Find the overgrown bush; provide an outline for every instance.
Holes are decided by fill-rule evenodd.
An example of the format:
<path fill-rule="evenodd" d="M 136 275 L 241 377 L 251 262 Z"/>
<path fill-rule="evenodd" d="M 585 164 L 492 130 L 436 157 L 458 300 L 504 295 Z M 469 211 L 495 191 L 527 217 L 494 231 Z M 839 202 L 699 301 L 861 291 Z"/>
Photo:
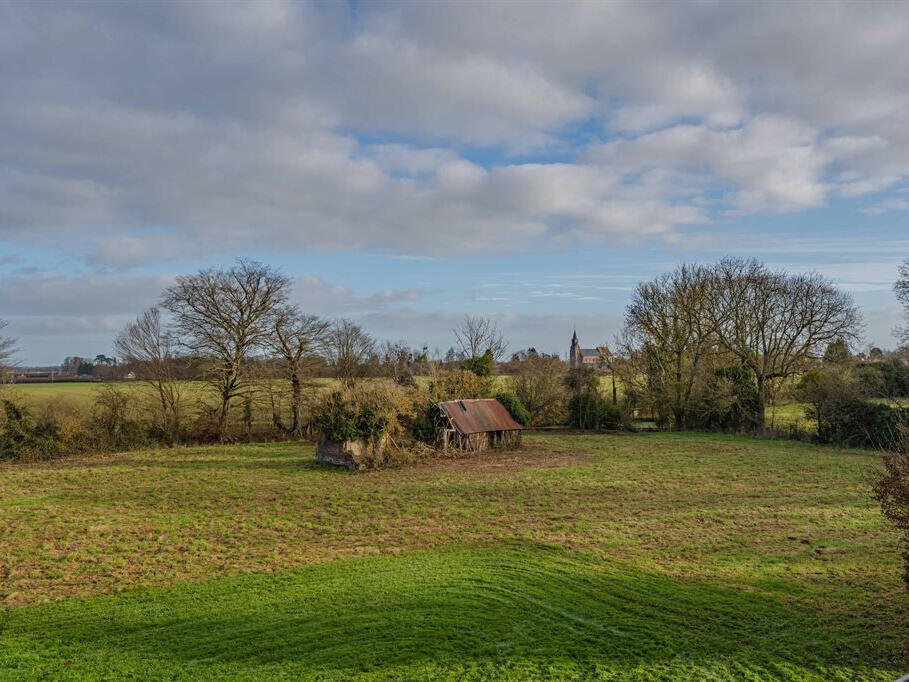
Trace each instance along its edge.
<path fill-rule="evenodd" d="M 418 441 L 431 445 L 436 445 L 437 437 L 436 428 L 440 415 L 440 409 L 437 402 L 427 402 L 418 411 L 411 425 L 412 436 Z"/>
<path fill-rule="evenodd" d="M 487 376 L 480 376 L 468 370 L 458 369 L 456 370 L 439 370 L 432 375 L 428 389 L 429 399 L 434 402 L 462 399 L 488 398 L 493 395 L 494 380 Z"/>
<path fill-rule="evenodd" d="M 0 460 L 22 460 L 51 458 L 60 455 L 62 443 L 57 425 L 53 421 L 41 416 L 35 417 L 29 409 L 10 400 L 3 400 L 3 420 L 0 424 Z"/>
<path fill-rule="evenodd" d="M 757 389 L 749 372 L 740 365 L 727 365 L 714 368 L 709 374 L 703 384 L 696 387 L 697 391 L 686 419 L 686 425 L 690 428 L 721 431 L 749 431 L 755 429 L 759 422 L 757 415 L 762 407 Z"/>
<path fill-rule="evenodd" d="M 377 381 L 328 392 L 314 408 L 313 423 L 324 439 L 336 441 L 365 440 L 375 444 L 388 439 L 399 441 L 411 432 L 413 423 L 418 413 L 416 392 L 389 381 Z"/>
<path fill-rule="evenodd" d="M 121 388 L 114 384 L 105 384 L 96 390 L 96 396 L 92 412 L 93 431 L 103 449 L 120 449 L 148 445 L 151 423 L 143 421 L 135 393 Z"/>
<path fill-rule="evenodd" d="M 491 351 L 487 350 L 483 355 L 467 358 L 461 361 L 461 369 L 469 371 L 481 377 L 490 377 L 493 373 L 495 366 L 495 361 Z"/>
<path fill-rule="evenodd" d="M 825 412 L 816 416 L 818 421 L 818 439 L 823 442 L 853 447 L 874 448 L 889 450 L 895 449 L 901 444 L 900 435 L 901 424 L 909 420 L 909 409 L 892 407 L 887 405 L 864 400 L 846 398 L 841 400 L 831 402 Z"/>
<path fill-rule="evenodd" d="M 528 425 L 531 421 L 531 415 L 521 401 L 514 393 L 506 392 L 500 392 L 495 397 L 498 402 L 502 404 L 516 422 L 522 425 Z"/>

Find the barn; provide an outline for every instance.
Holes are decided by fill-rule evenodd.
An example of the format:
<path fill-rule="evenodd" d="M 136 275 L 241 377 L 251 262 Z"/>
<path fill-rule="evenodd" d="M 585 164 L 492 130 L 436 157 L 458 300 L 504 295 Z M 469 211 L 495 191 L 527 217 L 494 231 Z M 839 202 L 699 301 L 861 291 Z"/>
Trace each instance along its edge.
<path fill-rule="evenodd" d="M 502 404 L 494 399 L 470 399 L 439 402 L 439 420 L 437 426 L 438 441 L 444 450 L 451 448 L 470 451 L 477 451 L 492 448 L 520 448 L 522 426 L 514 420 Z"/>

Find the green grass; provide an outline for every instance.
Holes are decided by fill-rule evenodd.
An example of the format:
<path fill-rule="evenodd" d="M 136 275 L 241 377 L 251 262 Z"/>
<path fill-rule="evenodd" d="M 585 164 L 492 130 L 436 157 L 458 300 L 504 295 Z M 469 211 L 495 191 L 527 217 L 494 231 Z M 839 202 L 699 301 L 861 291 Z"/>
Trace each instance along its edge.
<path fill-rule="evenodd" d="M 816 433 L 817 427 L 816 421 L 808 417 L 806 412 L 810 406 L 806 403 L 791 402 L 777 405 L 772 410 L 768 407 L 767 414 L 768 424 L 773 416 L 774 427 L 785 428 L 790 424 L 810 433 Z M 874 398 L 872 401 L 895 406 L 909 406 L 909 399 L 903 398 L 888 399 L 884 398 Z"/>
<path fill-rule="evenodd" d="M 50 383 L 16 384 L 5 388 L 9 393 L 22 398 L 28 403 L 36 407 L 56 401 L 62 401 L 81 408 L 88 408 L 94 403 L 98 389 L 107 384 L 99 382 L 55 382 Z M 187 394 L 194 397 L 203 394 L 207 389 L 206 385 L 202 382 L 187 381 L 182 383 Z M 124 381 L 110 384 L 122 389 L 135 392 L 139 394 L 147 390 L 147 385 L 142 382 L 130 382 Z"/>
<path fill-rule="evenodd" d="M 691 434 L 642 434 L 625 436 L 529 435 L 527 449 L 362 475 L 315 466 L 310 446 L 284 444 L 149 451 L 28 465 L 0 465 L 0 600 L 7 605 L 0 626 L 0 679 L 236 678 L 401 679 L 894 679 L 906 666 L 899 654 L 909 620 L 909 602 L 901 586 L 898 540 L 876 509 L 865 480 L 878 455 L 798 443 Z"/>

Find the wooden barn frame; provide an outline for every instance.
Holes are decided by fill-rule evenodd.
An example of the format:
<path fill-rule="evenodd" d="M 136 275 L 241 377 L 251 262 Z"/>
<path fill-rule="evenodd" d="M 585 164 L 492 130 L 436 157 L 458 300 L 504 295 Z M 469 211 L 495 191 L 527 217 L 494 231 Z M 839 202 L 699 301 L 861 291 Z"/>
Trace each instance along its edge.
<path fill-rule="evenodd" d="M 478 451 L 494 448 L 519 448 L 521 444 L 521 432 L 523 427 L 513 419 L 501 403 L 494 399 L 449 400 L 440 403 L 437 421 L 437 440 L 442 450 L 455 449 L 466 451 Z"/>

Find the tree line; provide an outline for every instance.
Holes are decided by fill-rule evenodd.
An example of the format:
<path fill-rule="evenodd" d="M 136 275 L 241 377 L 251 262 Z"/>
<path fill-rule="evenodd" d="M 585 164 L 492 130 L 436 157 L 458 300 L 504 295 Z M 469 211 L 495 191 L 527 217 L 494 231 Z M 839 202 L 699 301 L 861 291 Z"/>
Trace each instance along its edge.
<path fill-rule="evenodd" d="M 194 440 L 232 440 L 239 420 L 250 437 L 253 422 L 266 412 L 271 436 L 301 437 L 311 432 L 315 377 L 331 375 L 347 388 L 368 377 L 385 377 L 402 386 L 415 384 L 415 376 L 455 370 L 487 378 L 497 369 L 509 376 L 497 389 L 466 381 L 446 381 L 463 392 L 452 397 L 490 397 L 499 394 L 529 426 L 568 425 L 578 428 L 618 427 L 636 417 L 652 415 L 660 428 L 762 432 L 773 426 L 767 412 L 783 394 L 809 404 L 820 435 L 844 431 L 829 415 L 843 414 L 843 378 L 862 390 L 852 397 L 863 400 L 908 382 L 905 363 L 898 357 L 875 357 L 873 363 L 860 363 L 848 352 L 861 331 L 861 319 L 852 299 L 822 276 L 774 270 L 757 261 L 729 258 L 710 265 L 684 265 L 636 287 L 626 310 L 624 330 L 609 358 L 599 368 L 570 370 L 560 358 L 528 349 L 508 354 L 508 341 L 491 319 L 468 316 L 453 330 L 454 344 L 443 358 L 403 342 L 382 344 L 350 320 L 330 320 L 309 314 L 290 302 L 290 280 L 277 269 L 244 259 L 227 268 L 210 268 L 180 277 L 162 292 L 157 304 L 129 323 L 115 339 L 117 362 L 103 355 L 95 359 L 120 373 L 130 372 L 151 390 L 156 440 L 169 443 L 185 440 L 186 420 L 193 420 Z M 909 266 L 905 264 L 894 290 L 909 312 Z M 0 334 L 0 366 L 7 365 L 15 346 L 12 340 Z M 203 400 L 187 378 L 202 380 L 210 387 Z M 880 409 L 862 405 L 854 411 L 871 419 Z M 612 395 L 599 375 L 605 370 L 612 374 Z M 850 361 L 831 361 L 838 347 Z M 80 357 L 69 359 L 74 368 L 85 364 Z"/>

